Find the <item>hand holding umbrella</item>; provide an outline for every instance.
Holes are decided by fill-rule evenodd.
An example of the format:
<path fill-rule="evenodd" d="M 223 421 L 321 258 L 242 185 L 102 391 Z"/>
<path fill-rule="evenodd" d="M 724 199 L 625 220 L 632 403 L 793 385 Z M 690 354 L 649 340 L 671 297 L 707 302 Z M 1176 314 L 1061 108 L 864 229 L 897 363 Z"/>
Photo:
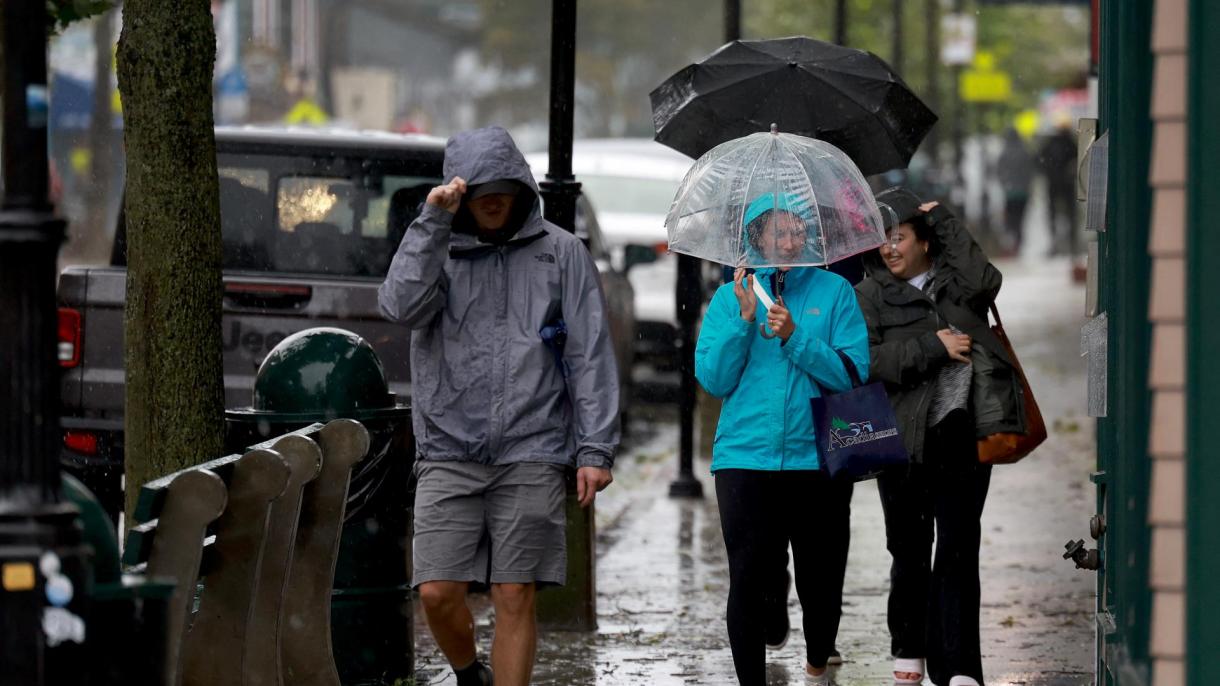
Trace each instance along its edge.
<path fill-rule="evenodd" d="M 786 342 L 795 330 L 795 323 L 781 296 L 777 301 L 768 311 L 768 318 L 767 323 L 773 333 L 783 341 Z"/>
<path fill-rule="evenodd" d="M 748 274 L 746 267 L 738 267 L 734 274 L 734 292 L 738 301 L 742 319 L 746 321 L 753 322 L 755 318 L 758 300 L 754 290 L 754 278 L 752 274 Z"/>

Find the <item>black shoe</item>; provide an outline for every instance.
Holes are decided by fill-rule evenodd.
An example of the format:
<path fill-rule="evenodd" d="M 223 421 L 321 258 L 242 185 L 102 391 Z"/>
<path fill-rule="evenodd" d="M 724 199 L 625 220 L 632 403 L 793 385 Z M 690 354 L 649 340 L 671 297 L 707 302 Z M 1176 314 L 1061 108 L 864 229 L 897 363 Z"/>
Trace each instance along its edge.
<path fill-rule="evenodd" d="M 838 666 L 842 665 L 844 661 L 840 653 L 837 648 L 833 648 L 827 660 L 827 665 L 832 666 Z"/>
<path fill-rule="evenodd" d="M 494 682 L 492 670 L 486 665 L 477 660 L 473 663 L 462 670 L 454 670 L 458 686 L 494 686 Z"/>
<path fill-rule="evenodd" d="M 790 633 L 790 620 L 788 614 L 787 601 L 791 585 L 791 574 L 785 569 L 785 583 L 783 595 L 772 599 L 773 605 L 767 608 L 767 625 L 765 631 L 765 642 L 768 650 L 779 650 L 786 646 Z"/>

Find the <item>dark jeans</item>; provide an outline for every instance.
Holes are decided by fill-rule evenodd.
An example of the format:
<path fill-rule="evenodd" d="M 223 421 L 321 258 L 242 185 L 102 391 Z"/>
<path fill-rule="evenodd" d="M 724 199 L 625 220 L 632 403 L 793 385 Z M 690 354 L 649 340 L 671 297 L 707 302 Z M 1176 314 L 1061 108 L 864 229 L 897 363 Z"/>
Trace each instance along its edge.
<path fill-rule="evenodd" d="M 1012 249 L 1015 251 L 1019 249 L 1023 239 L 1023 227 L 1028 196 L 1010 196 L 1005 198 L 1005 210 L 1004 214 L 1006 230 L 1012 241 Z"/>
<path fill-rule="evenodd" d="M 842 591 L 850 535 L 849 522 L 853 483 L 833 480 L 820 471 L 766 471 L 727 469 L 716 471 L 715 480 L 722 529 L 729 560 L 730 586 L 727 609 L 728 633 L 738 680 L 744 686 L 765 685 L 765 610 L 776 601 L 776 589 L 783 589 L 789 542 L 793 550 L 794 582 L 801 605 L 808 662 L 815 667 L 823 667 L 833 649 L 841 615 Z"/>
<path fill-rule="evenodd" d="M 1066 186 L 1058 187 L 1051 185 L 1049 190 L 1048 205 L 1049 226 L 1052 237 L 1052 254 L 1075 254 L 1078 239 L 1077 234 L 1077 221 L 1078 203 L 1076 199 L 1075 184 L 1073 179 Z"/>
<path fill-rule="evenodd" d="M 979 572 L 980 520 L 990 482 L 991 466 L 978 464 L 972 424 L 956 413 L 929 431 L 923 464 L 913 464 L 906 470 L 882 475 L 878 482 L 885 519 L 887 546 L 892 558 L 888 619 L 894 657 L 926 658 L 928 675 L 936 684 L 947 684 L 954 675 L 966 675 L 983 684 L 979 631 L 980 587 Z M 931 560 L 934 528 L 935 532 L 935 559 Z"/>

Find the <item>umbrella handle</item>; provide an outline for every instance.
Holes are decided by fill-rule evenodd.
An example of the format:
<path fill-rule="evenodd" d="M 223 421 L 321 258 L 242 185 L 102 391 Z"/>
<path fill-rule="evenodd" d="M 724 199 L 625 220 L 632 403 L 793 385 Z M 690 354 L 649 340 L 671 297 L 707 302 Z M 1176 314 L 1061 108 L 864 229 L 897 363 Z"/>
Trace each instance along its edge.
<path fill-rule="evenodd" d="M 778 334 L 773 333 L 769 333 L 767 329 L 765 324 L 760 323 L 758 326 L 761 335 L 766 339 L 773 339 L 778 337 Z"/>

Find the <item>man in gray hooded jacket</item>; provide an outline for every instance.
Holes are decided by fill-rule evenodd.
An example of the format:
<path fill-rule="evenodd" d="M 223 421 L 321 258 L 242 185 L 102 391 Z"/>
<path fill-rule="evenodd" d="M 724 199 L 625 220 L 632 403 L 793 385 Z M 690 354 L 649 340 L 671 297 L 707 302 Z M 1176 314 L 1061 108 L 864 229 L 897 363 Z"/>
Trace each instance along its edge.
<path fill-rule="evenodd" d="M 418 478 L 414 515 L 413 584 L 418 588 L 431 632 L 456 672 L 459 686 L 491 683 L 491 672 L 477 659 L 472 617 L 465 601 L 469 582 L 489 583 L 496 616 L 491 665 L 501 686 L 529 683 L 536 642 L 535 595 L 536 584 L 563 584 L 565 575 L 565 470 L 576 467 L 577 497 L 587 507 L 612 479 L 610 471 L 619 439 L 618 377 L 596 265 L 579 239 L 542 218 L 537 187 L 527 164 L 504 128 L 493 127 L 458 133 L 447 142 L 444 164 L 445 184 L 431 190 L 422 212 L 406 232 L 378 294 L 382 314 L 411 328 L 412 403 Z"/>

